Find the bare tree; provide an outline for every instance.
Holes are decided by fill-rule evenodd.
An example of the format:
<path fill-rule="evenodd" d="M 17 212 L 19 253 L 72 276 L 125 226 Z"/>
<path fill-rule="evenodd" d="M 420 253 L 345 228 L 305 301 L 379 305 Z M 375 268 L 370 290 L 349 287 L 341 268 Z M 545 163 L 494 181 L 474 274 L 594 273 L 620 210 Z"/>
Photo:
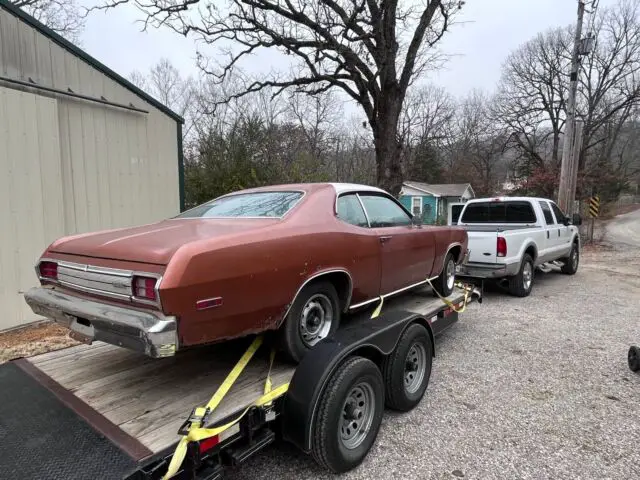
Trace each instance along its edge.
<path fill-rule="evenodd" d="M 83 30 L 85 25 L 85 19 L 76 0 L 10 0 L 11 3 L 22 9 L 57 33 L 58 33 L 74 43 L 79 43 L 79 37 Z"/>
<path fill-rule="evenodd" d="M 378 185 L 398 194 L 402 183 L 401 152 L 402 145 L 398 133 L 398 123 L 406 93 L 413 79 L 428 67 L 433 67 L 441 58 L 434 48 L 449 26 L 453 14 L 464 3 L 457 0 L 423 0 L 422 4 L 406 0 L 386 0 L 379 2 L 371 0 L 228 0 L 226 7 L 217 7 L 204 0 L 130 0 L 147 15 L 146 24 L 165 25 L 184 35 L 194 32 L 207 42 L 229 47 L 224 50 L 226 61 L 216 69 L 205 60 L 200 61 L 202 68 L 220 81 L 224 80 L 260 49 L 272 49 L 287 54 L 293 62 L 289 73 L 275 72 L 266 78 L 247 82 L 245 88 L 232 97 L 236 98 L 271 87 L 275 96 L 288 89 L 313 95 L 334 88 L 341 89 L 363 108 L 372 131 L 376 155 Z M 123 4 L 129 0 L 107 0 L 104 8 Z"/>

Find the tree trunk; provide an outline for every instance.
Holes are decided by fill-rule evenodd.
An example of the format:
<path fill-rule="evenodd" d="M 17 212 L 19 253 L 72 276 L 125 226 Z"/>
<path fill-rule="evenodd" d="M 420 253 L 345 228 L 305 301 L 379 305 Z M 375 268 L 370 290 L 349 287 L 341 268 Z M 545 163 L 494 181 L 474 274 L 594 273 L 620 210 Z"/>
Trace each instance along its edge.
<path fill-rule="evenodd" d="M 397 93 L 387 95 L 381 102 L 375 122 L 372 126 L 376 158 L 377 185 L 397 197 L 400 193 L 403 181 L 402 162 L 402 146 L 398 134 L 398 123 L 402 102 Z"/>

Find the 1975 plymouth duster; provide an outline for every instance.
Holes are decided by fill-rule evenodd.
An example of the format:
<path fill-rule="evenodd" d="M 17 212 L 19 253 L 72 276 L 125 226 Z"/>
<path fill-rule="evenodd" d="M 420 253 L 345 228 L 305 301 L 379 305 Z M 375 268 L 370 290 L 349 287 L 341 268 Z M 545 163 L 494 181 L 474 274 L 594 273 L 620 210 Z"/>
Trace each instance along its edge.
<path fill-rule="evenodd" d="M 167 220 L 149 225 L 70 236 L 55 241 L 45 251 L 35 267 L 42 286 L 30 289 L 24 297 L 34 312 L 71 328 L 73 337 L 89 342 L 97 340 L 145 352 L 150 357 L 172 356 L 178 350 L 270 330 L 277 330 L 284 353 L 294 362 L 299 361 L 309 348 L 338 328 L 341 314 L 375 302 L 380 299 L 426 283 L 428 278 L 442 296 L 453 291 L 455 269 L 467 252 L 467 233 L 458 227 L 421 226 L 401 204 L 383 190 L 363 185 L 324 183 L 274 186 L 245 190 L 220 197 Z"/>

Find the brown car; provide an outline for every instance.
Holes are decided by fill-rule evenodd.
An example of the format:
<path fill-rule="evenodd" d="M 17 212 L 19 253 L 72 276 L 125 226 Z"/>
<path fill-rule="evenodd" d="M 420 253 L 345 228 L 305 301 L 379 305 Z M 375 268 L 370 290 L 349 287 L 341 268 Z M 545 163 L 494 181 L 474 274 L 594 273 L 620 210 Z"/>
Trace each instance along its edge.
<path fill-rule="evenodd" d="M 29 290 L 24 297 L 34 312 L 71 328 L 73 337 L 89 342 L 97 340 L 142 351 L 153 358 L 174 355 L 177 350 L 278 328 L 284 352 L 294 361 L 299 361 L 309 348 L 338 328 L 341 314 L 430 281 L 444 296 L 452 293 L 455 267 L 467 252 L 467 233 L 460 228 L 421 226 L 399 202 L 382 190 L 364 185 L 323 183 L 274 186 L 245 190 L 223 196 L 164 221 L 150 225 L 64 237 L 49 246 L 35 267 L 42 286 Z"/>

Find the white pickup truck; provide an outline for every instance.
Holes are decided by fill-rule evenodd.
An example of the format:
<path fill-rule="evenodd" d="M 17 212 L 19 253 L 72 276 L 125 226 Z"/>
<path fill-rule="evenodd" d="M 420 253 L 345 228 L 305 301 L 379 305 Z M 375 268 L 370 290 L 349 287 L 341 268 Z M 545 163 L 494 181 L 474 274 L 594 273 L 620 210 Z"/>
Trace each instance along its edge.
<path fill-rule="evenodd" d="M 457 276 L 490 279 L 505 279 L 510 294 L 521 297 L 528 296 L 532 289 L 535 269 L 549 262 L 560 262 L 562 272 L 570 275 L 575 274 L 578 268 L 580 249 L 580 238 L 577 226 L 583 222 L 577 213 L 570 220 L 553 201 L 543 198 L 521 197 L 501 197 L 469 200 L 459 215 L 458 225 L 466 229 L 468 233 L 468 260 L 458 268 Z"/>

